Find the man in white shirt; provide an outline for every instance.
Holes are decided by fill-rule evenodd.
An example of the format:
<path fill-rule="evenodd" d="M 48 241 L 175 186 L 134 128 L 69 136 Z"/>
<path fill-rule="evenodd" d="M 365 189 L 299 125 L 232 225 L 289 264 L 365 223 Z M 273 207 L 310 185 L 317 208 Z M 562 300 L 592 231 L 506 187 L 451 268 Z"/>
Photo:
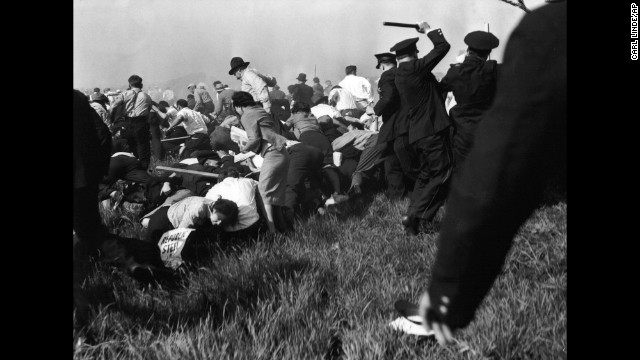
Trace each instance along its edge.
<path fill-rule="evenodd" d="M 258 182 L 249 178 L 239 178 L 238 170 L 234 168 L 230 168 L 221 173 L 220 178 L 224 179 L 210 189 L 204 197 L 215 201 L 219 198 L 230 200 L 237 204 L 238 208 L 238 221 L 234 224 L 228 224 L 223 227 L 224 231 L 229 232 L 235 232 L 247 229 L 258 224 L 260 217 L 258 211 L 258 206 L 256 193 L 257 191 Z"/>
<path fill-rule="evenodd" d="M 128 80 L 130 89 L 124 92 L 121 97 L 117 97 L 112 108 L 112 112 L 124 111 L 124 128 L 121 132 L 122 137 L 126 139 L 129 143 L 129 147 L 133 153 L 140 161 L 145 169 L 149 166 L 151 155 L 151 148 L 150 143 L 151 139 L 150 130 L 148 119 L 152 103 L 150 96 L 142 91 L 142 78 L 136 75 L 131 75 Z"/>
<path fill-rule="evenodd" d="M 149 218 L 147 236 L 144 240 L 151 243 L 157 243 L 161 237 L 163 233 L 169 230 L 180 228 L 191 228 L 195 229 L 207 227 L 211 225 L 225 226 L 237 222 L 238 208 L 236 204 L 230 201 L 225 200 L 217 201 L 197 196 L 190 196 L 171 205 L 161 207 Z"/>
<path fill-rule="evenodd" d="M 327 104 L 328 100 L 326 96 L 321 98 L 315 106 L 310 109 L 311 112 L 318 121 L 319 125 L 323 128 L 323 126 L 328 126 L 328 124 L 332 123 L 337 126 L 337 128 L 340 133 L 344 133 L 348 131 L 348 126 L 357 123 L 357 119 L 350 116 L 343 116 L 340 111 L 338 111 L 336 107 Z"/>
<path fill-rule="evenodd" d="M 356 75 L 357 71 L 357 67 L 354 65 L 350 65 L 346 67 L 345 71 L 347 75 L 338 85 L 347 90 L 354 96 L 358 110 L 366 110 L 366 107 L 373 104 L 374 96 L 370 82 L 365 78 Z"/>
<path fill-rule="evenodd" d="M 188 101 L 181 99 L 176 102 L 176 107 L 178 111 L 175 122 L 166 130 L 168 132 L 177 125 L 182 124 L 190 138 L 185 141 L 184 148 L 180 150 L 180 158 L 183 159 L 189 157 L 193 151 L 200 150 L 211 150 L 211 148 L 207 131 L 207 127 L 204 116 L 198 112 L 188 108 Z"/>

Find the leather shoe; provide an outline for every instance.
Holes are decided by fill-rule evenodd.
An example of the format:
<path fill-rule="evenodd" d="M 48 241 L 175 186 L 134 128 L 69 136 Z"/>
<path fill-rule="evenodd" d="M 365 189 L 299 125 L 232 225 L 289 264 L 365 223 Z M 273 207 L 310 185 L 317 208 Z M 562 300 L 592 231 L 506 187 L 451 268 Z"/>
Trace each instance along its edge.
<path fill-rule="evenodd" d="M 419 231 L 419 226 L 420 222 L 419 219 L 409 215 L 406 215 L 401 218 L 401 222 L 404 227 L 407 234 L 414 235 L 418 235 Z"/>

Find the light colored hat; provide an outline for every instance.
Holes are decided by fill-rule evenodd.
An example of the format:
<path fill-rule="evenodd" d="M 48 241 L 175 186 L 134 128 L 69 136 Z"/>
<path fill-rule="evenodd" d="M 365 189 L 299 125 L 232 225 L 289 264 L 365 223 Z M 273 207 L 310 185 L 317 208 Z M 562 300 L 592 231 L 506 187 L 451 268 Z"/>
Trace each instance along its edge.
<path fill-rule="evenodd" d="M 187 85 L 187 89 L 191 88 L 192 87 L 196 87 L 196 85 L 192 83 L 191 83 Z"/>

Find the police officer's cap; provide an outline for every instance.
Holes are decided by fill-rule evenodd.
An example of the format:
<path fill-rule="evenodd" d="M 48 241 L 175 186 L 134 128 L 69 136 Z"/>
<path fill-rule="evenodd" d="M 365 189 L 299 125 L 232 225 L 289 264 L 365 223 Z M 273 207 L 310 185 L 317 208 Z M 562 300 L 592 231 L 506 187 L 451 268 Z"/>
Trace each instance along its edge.
<path fill-rule="evenodd" d="M 410 54 L 417 50 L 416 44 L 419 39 L 418 37 L 415 38 L 407 39 L 400 42 L 396 44 L 391 48 L 390 47 L 390 51 L 395 51 L 397 57 L 398 56 L 408 54 Z"/>
<path fill-rule="evenodd" d="M 499 39 L 494 35 L 488 32 L 482 31 L 475 31 L 466 35 L 464 39 L 465 44 L 474 49 L 483 50 L 491 50 L 499 46 Z"/>
<path fill-rule="evenodd" d="M 394 62 L 395 64 L 396 59 L 396 55 L 392 53 L 387 52 L 387 53 L 374 54 L 378 61 L 376 68 L 377 69 L 379 69 L 381 63 L 384 62 Z"/>

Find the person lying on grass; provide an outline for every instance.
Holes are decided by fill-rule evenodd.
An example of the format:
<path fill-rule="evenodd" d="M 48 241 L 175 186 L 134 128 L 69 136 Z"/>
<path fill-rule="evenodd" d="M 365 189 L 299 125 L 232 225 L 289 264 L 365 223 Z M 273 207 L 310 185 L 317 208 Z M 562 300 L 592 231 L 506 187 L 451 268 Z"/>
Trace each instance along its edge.
<path fill-rule="evenodd" d="M 238 206 L 232 201 L 223 199 L 213 200 L 198 196 L 190 196 L 169 206 L 161 207 L 150 217 L 147 234 L 145 241 L 153 243 L 157 243 L 165 232 L 177 228 L 186 228 L 203 229 L 212 226 L 219 226 L 223 227 L 230 224 L 235 224 L 238 220 Z"/>
<path fill-rule="evenodd" d="M 238 221 L 234 223 L 229 223 L 223 227 L 225 232 L 237 232 L 242 231 L 244 233 L 257 235 L 257 231 L 260 224 L 260 216 L 258 209 L 262 212 L 265 217 L 264 208 L 260 202 L 261 200 L 258 191 L 258 182 L 253 179 L 242 177 L 235 167 L 225 168 L 221 173 L 217 183 L 208 190 L 205 197 L 214 201 L 219 199 L 233 201 L 238 207 Z"/>

